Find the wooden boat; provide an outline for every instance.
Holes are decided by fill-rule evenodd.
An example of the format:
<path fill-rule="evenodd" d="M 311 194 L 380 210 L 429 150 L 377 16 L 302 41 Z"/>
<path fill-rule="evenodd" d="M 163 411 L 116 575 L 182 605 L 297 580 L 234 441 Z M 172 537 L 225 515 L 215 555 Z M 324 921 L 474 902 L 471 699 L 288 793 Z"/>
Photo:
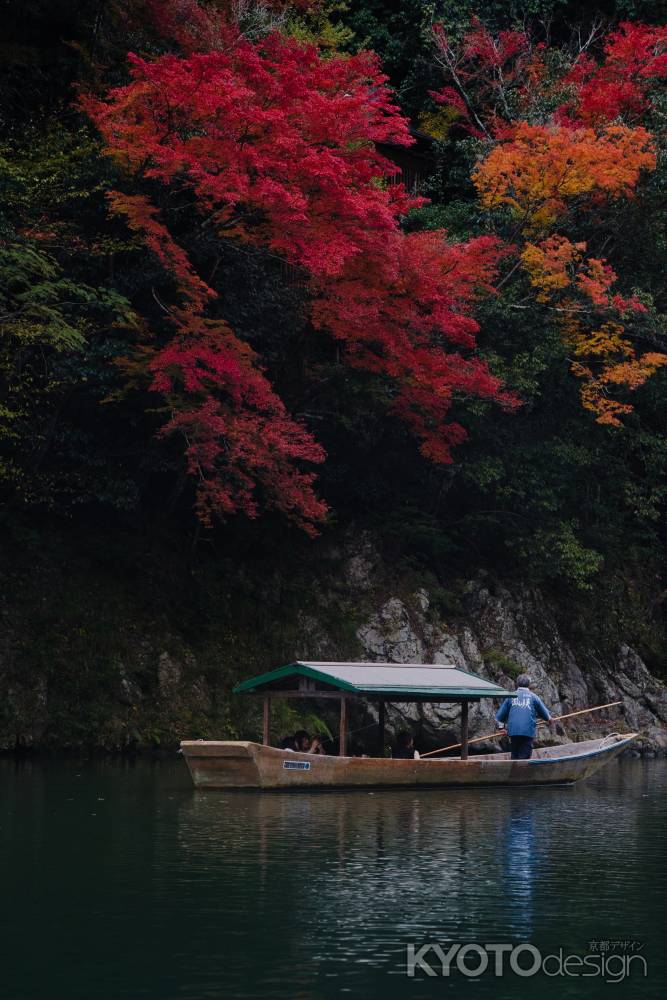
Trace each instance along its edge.
<path fill-rule="evenodd" d="M 250 741 L 184 741 L 180 745 L 197 788 L 256 789 L 296 789 L 374 787 L 442 787 L 476 785 L 533 785 L 570 784 L 590 775 L 626 748 L 637 734 L 613 734 L 600 739 L 538 749 L 530 760 L 514 761 L 507 752 L 468 756 L 468 706 L 489 698 L 504 698 L 511 693 L 488 680 L 452 664 L 297 661 L 239 683 L 233 691 L 263 698 L 263 744 Z M 461 756 L 412 760 L 388 759 L 383 756 L 385 711 L 390 702 L 453 702 L 461 706 Z M 339 755 L 324 756 L 270 747 L 270 702 L 283 698 L 331 700 L 340 702 Z M 376 701 L 378 708 L 378 755 L 374 757 L 351 757 L 347 755 L 348 703 Z"/>
<path fill-rule="evenodd" d="M 196 787 L 218 789 L 298 789 L 398 787 L 511 786 L 563 785 L 584 779 L 618 756 L 636 737 L 636 733 L 622 735 L 615 733 L 603 738 L 537 749 L 530 760 L 511 760 L 508 753 L 482 754 L 466 758 L 454 757 L 407 760 L 366 757 L 322 756 L 279 749 L 249 741 L 182 741 L 181 747 Z"/>

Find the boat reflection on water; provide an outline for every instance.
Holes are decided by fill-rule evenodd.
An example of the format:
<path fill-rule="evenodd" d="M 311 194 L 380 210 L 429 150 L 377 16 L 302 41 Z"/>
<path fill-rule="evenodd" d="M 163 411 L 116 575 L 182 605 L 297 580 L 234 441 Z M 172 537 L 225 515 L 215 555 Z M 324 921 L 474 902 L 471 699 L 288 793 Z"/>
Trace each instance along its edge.
<path fill-rule="evenodd" d="M 505 860 L 504 883 L 507 888 L 506 899 L 507 908 L 512 910 L 514 928 L 519 937 L 529 941 L 533 932 L 533 899 L 537 862 L 542 859 L 536 855 L 534 814 L 521 803 L 509 815 L 503 840 Z"/>
<path fill-rule="evenodd" d="M 501 890 L 512 934 L 522 938 L 532 932 L 532 899 L 536 864 L 544 865 L 550 842 L 548 836 L 536 845 L 535 822 L 531 809 L 539 796 L 549 814 L 552 809 L 549 793 L 461 790 L 455 794 L 431 792 L 408 795 L 404 792 L 274 794 L 194 792 L 190 801 L 181 801 L 179 812 L 179 845 L 191 864 L 231 866 L 243 873 L 245 890 L 242 906 L 247 908 L 250 895 L 257 916 L 274 907 L 277 895 L 289 918 L 290 940 L 296 927 L 308 937 L 333 927 L 346 928 L 332 946 L 344 949 L 347 938 L 384 927 L 391 948 L 425 934 L 458 937 L 478 933 L 489 912 L 489 892 Z M 528 793 L 532 800 L 527 810 L 523 802 Z M 380 954 L 367 961 L 386 960 Z"/>

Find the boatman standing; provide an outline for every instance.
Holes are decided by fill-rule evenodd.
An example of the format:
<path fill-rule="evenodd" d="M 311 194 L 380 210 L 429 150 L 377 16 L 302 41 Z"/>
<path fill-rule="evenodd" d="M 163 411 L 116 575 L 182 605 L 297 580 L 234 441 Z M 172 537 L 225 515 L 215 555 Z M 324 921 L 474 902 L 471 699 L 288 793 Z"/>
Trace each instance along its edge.
<path fill-rule="evenodd" d="M 520 674 L 517 679 L 517 689 L 515 695 L 504 701 L 495 717 L 498 724 L 505 727 L 510 740 L 511 759 L 516 760 L 531 759 L 538 715 L 546 722 L 552 722 L 550 713 L 539 697 L 531 691 L 531 678 L 526 674 Z"/>

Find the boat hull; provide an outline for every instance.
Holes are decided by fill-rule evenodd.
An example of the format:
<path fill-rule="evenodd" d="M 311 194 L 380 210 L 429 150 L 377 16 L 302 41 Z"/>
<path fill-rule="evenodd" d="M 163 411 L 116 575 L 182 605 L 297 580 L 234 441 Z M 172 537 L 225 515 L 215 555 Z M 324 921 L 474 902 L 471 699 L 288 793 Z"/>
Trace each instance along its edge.
<path fill-rule="evenodd" d="M 322 756 L 283 750 L 248 741 L 182 741 L 181 747 L 196 787 L 224 789 L 295 789 L 381 787 L 426 787 L 555 785 L 570 784 L 588 777 L 626 749 L 637 734 L 614 735 L 601 739 L 538 749 L 530 760 L 513 760 L 505 753 L 473 756 L 465 760 L 454 758 L 399 760 L 378 758 Z"/>

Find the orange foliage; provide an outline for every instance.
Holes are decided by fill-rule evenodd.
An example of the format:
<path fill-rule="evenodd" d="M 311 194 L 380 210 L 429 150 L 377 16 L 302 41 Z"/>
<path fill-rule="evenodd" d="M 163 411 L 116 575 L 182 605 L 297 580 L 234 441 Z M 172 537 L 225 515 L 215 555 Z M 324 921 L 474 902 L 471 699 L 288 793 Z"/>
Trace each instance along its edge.
<path fill-rule="evenodd" d="M 496 37 L 478 21 L 474 22 L 456 45 L 439 25 L 434 29 L 436 57 L 447 78 L 447 86 L 431 95 L 488 147 L 471 175 L 483 208 L 502 211 L 493 222 L 508 229 L 507 240 L 518 245 L 519 262 L 532 287 L 535 300 L 554 311 L 571 358 L 571 371 L 585 382 L 581 390 L 582 403 L 603 424 L 616 425 L 633 407 L 610 396 L 620 389 L 634 391 L 667 362 L 667 355 L 655 352 L 638 354 L 632 323 L 649 310 L 637 296 L 624 297 L 612 290 L 618 276 L 605 259 L 586 255 L 587 245 L 555 232 L 563 222 L 576 233 L 579 222 L 597 224 L 593 215 L 613 199 L 632 198 L 643 174 L 655 170 L 657 142 L 639 122 L 658 101 L 661 83 L 667 75 L 667 27 L 625 23 L 607 36 L 599 60 L 581 50 L 570 59 L 554 59 L 525 32 L 503 32 Z M 515 267 L 509 271 L 505 281 L 519 270 Z"/>
<path fill-rule="evenodd" d="M 538 245 L 527 243 L 521 255 L 523 265 L 530 277 L 531 283 L 537 290 L 536 300 L 540 302 L 548 302 L 556 291 L 566 288 L 572 283 L 572 270 L 581 260 L 582 254 L 586 247 L 585 243 L 572 244 L 566 237 L 554 236 Z"/>
<path fill-rule="evenodd" d="M 535 233 L 546 230 L 566 212 L 570 203 L 581 196 L 609 197 L 630 196 L 643 170 L 654 170 L 656 159 L 650 134 L 643 128 L 629 128 L 623 125 L 608 126 L 600 135 L 590 128 L 571 129 L 518 122 L 503 133 L 503 139 L 473 171 L 473 180 L 483 206 L 490 209 L 506 205 L 520 221 L 525 231 Z"/>
<path fill-rule="evenodd" d="M 572 370 L 575 375 L 586 380 L 580 394 L 583 407 L 596 414 L 596 422 L 607 426 L 620 426 L 621 422 L 620 418 L 632 412 L 632 405 L 610 398 L 607 394 L 607 388 L 604 379 L 596 376 L 590 368 L 579 364 L 572 364 Z"/>
<path fill-rule="evenodd" d="M 581 391 L 581 398 L 584 408 L 596 414 L 596 421 L 601 424 L 611 426 L 621 426 L 620 418 L 632 412 L 634 408 L 628 403 L 623 403 L 608 394 L 610 386 L 623 386 L 630 390 L 635 390 L 645 383 L 659 368 L 667 365 L 667 355 L 653 352 L 648 352 L 640 357 L 634 357 L 630 360 L 607 368 L 597 376 L 589 367 L 576 363 L 572 365 L 572 373 L 587 380 Z"/>
<path fill-rule="evenodd" d="M 616 426 L 620 425 L 620 417 L 632 412 L 632 406 L 609 397 L 610 387 L 622 387 L 630 391 L 635 390 L 667 362 L 667 355 L 655 351 L 638 355 L 626 332 L 626 328 L 618 319 L 628 308 L 641 311 L 641 304 L 614 295 L 611 288 L 616 279 L 615 273 L 604 260 L 583 257 L 587 246 L 583 242 L 574 244 L 562 236 L 553 236 L 537 244 L 527 244 L 521 255 L 523 265 L 537 294 L 537 301 L 550 304 L 559 310 L 563 340 L 578 360 L 572 362 L 571 369 L 576 376 L 586 380 L 581 392 L 582 406 L 595 413 L 598 423 Z M 599 366 L 596 372 L 591 363 Z M 600 313 L 604 319 L 598 324 Z"/>

